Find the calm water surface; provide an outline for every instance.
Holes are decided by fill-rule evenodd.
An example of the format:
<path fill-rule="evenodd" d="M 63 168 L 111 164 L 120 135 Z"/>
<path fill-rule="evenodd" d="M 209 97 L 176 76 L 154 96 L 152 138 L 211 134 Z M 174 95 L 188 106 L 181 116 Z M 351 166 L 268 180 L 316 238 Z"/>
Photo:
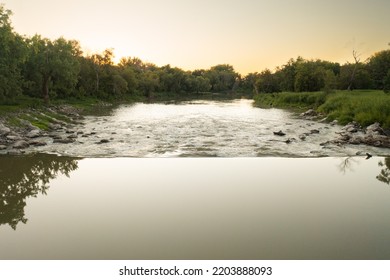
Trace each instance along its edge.
<path fill-rule="evenodd" d="M 0 259 L 390 259 L 390 185 L 390 158 L 376 157 L 366 160 L 360 157 L 348 158 L 331 157 L 325 158 L 90 158 L 83 159 L 36 154 L 22 157 L 0 156 Z"/>

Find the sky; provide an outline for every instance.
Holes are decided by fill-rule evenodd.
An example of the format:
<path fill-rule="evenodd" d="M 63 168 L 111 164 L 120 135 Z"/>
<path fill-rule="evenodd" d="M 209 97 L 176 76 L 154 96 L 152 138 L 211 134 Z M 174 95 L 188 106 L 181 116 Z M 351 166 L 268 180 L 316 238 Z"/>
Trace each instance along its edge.
<path fill-rule="evenodd" d="M 78 40 L 86 54 L 101 52 L 107 48 L 113 48 L 116 62 L 122 57 L 138 57 L 147 62 L 151 62 L 161 66 L 168 64 L 187 70 L 206 69 L 218 64 L 229 64 L 234 66 L 235 70 L 244 75 L 251 72 L 259 72 L 267 68 L 271 70 L 286 63 L 289 59 L 301 56 L 307 59 L 322 59 L 342 63 L 353 62 L 352 50 L 357 50 L 362 61 L 376 52 L 389 48 L 390 38 L 390 0 L 384 0 L 148 0 L 0 0 L 4 7 L 13 11 L 12 21 L 14 30 L 20 34 L 30 36 L 38 34 L 51 39 L 62 37 Z"/>

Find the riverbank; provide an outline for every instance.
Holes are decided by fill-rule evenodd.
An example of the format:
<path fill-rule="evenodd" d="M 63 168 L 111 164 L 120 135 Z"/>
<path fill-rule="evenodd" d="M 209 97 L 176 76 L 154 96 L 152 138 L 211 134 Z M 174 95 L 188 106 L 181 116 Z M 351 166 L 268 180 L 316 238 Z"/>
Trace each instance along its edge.
<path fill-rule="evenodd" d="M 28 98 L 24 98 L 16 100 L 13 104 L 5 105 L 0 105 L 0 151 L 5 151 L 9 154 L 20 154 L 30 147 L 36 147 L 49 145 L 53 143 L 59 143 L 70 144 L 74 142 L 77 137 L 77 133 L 81 134 L 82 132 L 72 130 L 75 125 L 81 125 L 85 114 L 92 113 L 96 114 L 100 112 L 109 110 L 113 105 L 110 103 L 91 98 L 92 99 L 57 101 L 46 107 L 40 99 Z"/>
<path fill-rule="evenodd" d="M 356 90 L 352 91 L 336 91 L 332 93 L 318 92 L 287 92 L 267 94 L 259 94 L 254 97 L 255 102 L 255 106 L 263 108 L 278 108 L 294 110 L 298 112 L 303 112 L 309 109 L 313 109 L 319 114 L 325 117 L 329 122 L 337 120 L 339 124 L 344 125 L 354 121 L 365 127 L 377 122 L 386 130 L 390 132 L 390 94 L 386 94 L 382 91 L 376 90 Z"/>
<path fill-rule="evenodd" d="M 390 148 L 390 95 L 381 91 L 367 90 L 356 90 L 354 91 L 337 91 L 332 93 L 318 92 L 312 92 L 294 93 L 288 92 L 268 94 L 259 94 L 255 96 L 255 106 L 263 108 L 280 108 L 292 110 L 301 113 L 300 117 L 328 122 L 338 123 L 345 126 L 333 143 L 344 144 L 352 144 L 354 145 L 363 144 L 380 147 Z"/>

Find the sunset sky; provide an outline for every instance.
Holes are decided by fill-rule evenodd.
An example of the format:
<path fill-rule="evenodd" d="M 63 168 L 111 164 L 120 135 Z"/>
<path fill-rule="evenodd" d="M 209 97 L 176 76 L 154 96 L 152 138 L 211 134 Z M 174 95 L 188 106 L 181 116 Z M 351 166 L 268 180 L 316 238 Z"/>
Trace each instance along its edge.
<path fill-rule="evenodd" d="M 357 50 L 363 60 L 378 51 L 389 48 L 390 36 L 390 0 L 219 0 L 22 0 L 0 0 L 6 8 L 13 11 L 12 21 L 15 31 L 23 35 L 31 36 L 37 33 L 52 40 L 64 35 L 66 39 L 77 39 L 86 53 L 100 52 L 107 48 L 113 48 L 117 60 L 124 56 L 135 56 L 159 66 L 170 64 L 186 70 L 205 68 L 218 64 L 232 64 L 235 70 L 243 74 L 263 70 L 267 68 L 273 70 L 299 55 L 309 59 L 318 58 L 342 63 L 353 61 L 352 50 Z"/>

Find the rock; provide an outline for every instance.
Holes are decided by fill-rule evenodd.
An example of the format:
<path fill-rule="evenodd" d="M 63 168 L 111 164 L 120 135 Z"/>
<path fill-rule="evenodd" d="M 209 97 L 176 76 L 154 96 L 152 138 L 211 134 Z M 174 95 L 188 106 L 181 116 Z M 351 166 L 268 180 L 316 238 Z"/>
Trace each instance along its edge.
<path fill-rule="evenodd" d="M 315 110 L 311 109 L 308 110 L 300 115 L 301 116 L 305 117 L 310 116 L 310 117 L 317 116 L 317 112 Z"/>
<path fill-rule="evenodd" d="M 13 148 L 18 149 L 24 149 L 29 147 L 29 144 L 24 140 L 21 140 L 17 141 L 15 144 L 14 142 Z"/>
<path fill-rule="evenodd" d="M 348 140 L 348 143 L 354 145 L 358 145 L 362 143 L 363 141 L 362 137 L 356 136 L 357 137 L 353 137 Z"/>
<path fill-rule="evenodd" d="M 11 129 L 1 124 L 0 125 L 0 136 L 4 136 L 8 135 L 11 131 Z"/>
<path fill-rule="evenodd" d="M 72 139 L 78 138 L 77 137 L 77 135 L 75 134 L 70 134 L 72 135 L 68 135 L 67 138 Z"/>
<path fill-rule="evenodd" d="M 49 129 L 52 130 L 58 130 L 62 129 L 62 126 L 60 124 L 54 123 L 49 123 L 48 126 Z"/>
<path fill-rule="evenodd" d="M 277 132 L 273 132 L 274 135 L 281 136 L 285 136 L 286 134 L 280 130 Z"/>
<path fill-rule="evenodd" d="M 342 128 L 342 130 L 344 130 L 350 133 L 355 133 L 359 131 L 360 129 L 361 131 L 361 126 L 359 124 L 354 121 L 352 122 L 351 122 Z"/>
<path fill-rule="evenodd" d="M 22 140 L 21 136 L 17 135 L 9 135 L 5 138 L 12 141 Z"/>
<path fill-rule="evenodd" d="M 345 130 L 350 133 L 354 133 L 358 132 L 358 129 L 355 127 L 351 127 L 353 126 L 349 127 Z"/>
<path fill-rule="evenodd" d="M 381 128 L 379 123 L 377 122 L 371 125 L 366 128 L 366 133 L 370 133 L 370 134 L 374 133 L 382 135 L 386 135 L 386 134 L 382 128 Z"/>
<path fill-rule="evenodd" d="M 36 138 L 40 136 L 41 135 L 41 131 L 37 129 L 33 129 L 35 130 L 32 130 L 26 134 L 26 137 L 31 138 Z"/>
<path fill-rule="evenodd" d="M 390 148 L 390 137 L 383 135 L 374 134 L 370 134 L 366 136 L 362 141 L 365 144 L 375 146 L 377 147 Z"/>
<path fill-rule="evenodd" d="M 0 145 L 0 150 L 4 150 L 8 147 L 4 145 Z"/>
<path fill-rule="evenodd" d="M 327 146 L 332 143 L 329 141 L 324 142 L 320 143 L 320 146 L 324 146 L 322 147 Z"/>
<path fill-rule="evenodd" d="M 31 130 L 37 129 L 37 127 L 36 127 L 29 122 L 29 121 L 22 119 L 21 118 L 20 123 L 21 125 L 26 127 L 30 129 Z"/>
<path fill-rule="evenodd" d="M 107 139 L 102 139 L 98 142 L 96 143 L 98 144 L 102 144 L 111 142 Z"/>
<path fill-rule="evenodd" d="M 338 121 L 337 120 L 333 120 L 330 124 L 332 126 L 333 126 L 338 124 Z"/>
<path fill-rule="evenodd" d="M 306 138 L 306 135 L 302 134 L 300 135 L 299 136 L 299 140 L 300 138 L 303 142 Z"/>
<path fill-rule="evenodd" d="M 43 146 L 47 145 L 46 141 L 42 140 L 31 140 L 27 143 L 29 143 L 29 145 L 34 146 Z"/>
<path fill-rule="evenodd" d="M 318 134 L 321 132 L 317 129 L 313 129 L 309 132 L 312 134 Z"/>
<path fill-rule="evenodd" d="M 285 142 L 286 144 L 290 144 L 292 142 L 297 140 L 294 138 L 288 138 Z"/>
<path fill-rule="evenodd" d="M 66 138 L 57 138 L 59 139 L 54 139 L 53 143 L 58 143 L 67 144 L 75 142 L 75 140 L 74 139 Z"/>

